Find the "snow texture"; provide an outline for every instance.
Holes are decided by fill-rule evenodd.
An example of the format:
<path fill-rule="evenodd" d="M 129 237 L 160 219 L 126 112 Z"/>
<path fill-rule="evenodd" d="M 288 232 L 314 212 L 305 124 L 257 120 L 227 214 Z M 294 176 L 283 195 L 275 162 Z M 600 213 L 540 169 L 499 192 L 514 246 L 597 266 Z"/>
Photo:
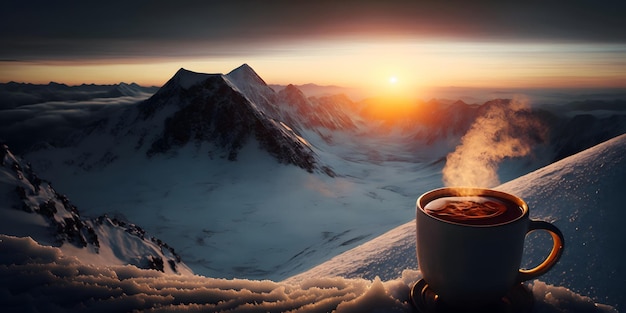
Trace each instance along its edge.
<path fill-rule="evenodd" d="M 129 312 L 135 310 L 152 312 L 413 312 L 409 300 L 409 286 L 421 277 L 418 271 L 406 270 L 398 279 L 383 281 L 377 277 L 372 280 L 336 277 L 310 277 L 297 283 L 275 282 L 267 280 L 224 279 L 166 274 L 153 270 L 142 270 L 132 266 L 96 266 L 83 264 L 73 257 L 64 255 L 59 248 L 41 246 L 31 239 L 0 235 L 0 275 L 2 282 L 0 293 L 0 304 L 5 312 Z M 613 308 L 603 305 L 595 304 L 590 298 L 576 294 L 566 288 L 549 285 L 537 280 L 527 285 L 537 301 L 533 312 L 616 312 Z"/>

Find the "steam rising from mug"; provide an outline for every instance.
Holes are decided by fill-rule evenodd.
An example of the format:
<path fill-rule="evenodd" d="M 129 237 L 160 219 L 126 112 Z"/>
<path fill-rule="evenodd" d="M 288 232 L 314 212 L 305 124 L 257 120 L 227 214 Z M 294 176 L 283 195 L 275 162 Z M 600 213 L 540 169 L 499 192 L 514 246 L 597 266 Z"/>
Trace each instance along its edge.
<path fill-rule="evenodd" d="M 461 143 L 452 153 L 448 154 L 446 164 L 443 170 L 443 181 L 446 186 L 465 186 L 489 188 L 500 184 L 497 172 L 500 162 L 506 158 L 526 156 L 530 153 L 533 145 L 546 140 L 547 136 L 547 127 L 532 113 L 526 100 L 517 97 L 509 101 L 505 100 L 498 100 L 489 106 L 484 114 L 476 119 L 468 131 L 461 139 Z"/>

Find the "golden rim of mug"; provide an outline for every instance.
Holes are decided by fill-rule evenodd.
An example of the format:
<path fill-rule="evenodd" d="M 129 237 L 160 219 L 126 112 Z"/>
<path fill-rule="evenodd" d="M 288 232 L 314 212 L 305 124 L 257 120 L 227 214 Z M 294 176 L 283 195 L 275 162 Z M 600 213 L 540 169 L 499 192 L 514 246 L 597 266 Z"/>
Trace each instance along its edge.
<path fill-rule="evenodd" d="M 509 224 L 519 220 L 529 215 L 529 211 L 528 206 L 524 200 L 519 197 L 509 193 L 492 189 L 485 188 L 457 186 L 455 187 L 444 187 L 431 190 L 421 195 L 416 202 L 417 209 L 429 217 L 446 223 L 469 227 L 490 227 Z M 425 213 L 423 209 L 426 204 L 436 199 L 444 197 L 456 197 L 459 196 L 486 196 L 505 199 L 514 203 L 522 209 L 522 213 L 518 218 L 505 222 L 496 224 L 484 225 L 472 225 L 449 221 L 438 218 Z"/>

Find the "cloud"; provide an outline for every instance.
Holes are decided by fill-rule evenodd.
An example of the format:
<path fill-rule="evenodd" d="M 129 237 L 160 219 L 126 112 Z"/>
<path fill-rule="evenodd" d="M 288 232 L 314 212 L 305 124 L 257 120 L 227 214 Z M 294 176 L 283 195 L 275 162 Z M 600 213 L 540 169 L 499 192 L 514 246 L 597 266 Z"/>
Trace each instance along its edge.
<path fill-rule="evenodd" d="M 537 5 L 528 2 L 462 1 L 340 1 L 310 1 L 306 2 L 278 1 L 255 2 L 251 1 L 137 1 L 129 2 L 116 0 L 91 3 L 72 1 L 66 5 L 38 0 L 34 1 L 13 1 L 5 5 L 0 13 L 0 41 L 11 43 L 0 47 L 0 59 L 80 58 L 108 57 L 157 56 L 223 55 L 261 49 L 274 42 L 336 36 L 394 36 L 449 37 L 470 39 L 521 40 L 551 40 L 609 42 L 626 42 L 626 21 L 621 17 L 626 5 L 623 1 L 570 1 L 565 5 L 558 3 L 544 3 Z"/>
<path fill-rule="evenodd" d="M 55 142 L 62 139 L 96 121 L 107 116 L 121 107 L 130 106 L 144 99 L 146 95 L 139 97 L 125 97 L 96 99 L 85 101 L 55 101 L 19 106 L 15 108 L 0 110 L 0 139 L 5 140 L 15 153 L 21 153 L 34 144 L 47 141 Z"/>

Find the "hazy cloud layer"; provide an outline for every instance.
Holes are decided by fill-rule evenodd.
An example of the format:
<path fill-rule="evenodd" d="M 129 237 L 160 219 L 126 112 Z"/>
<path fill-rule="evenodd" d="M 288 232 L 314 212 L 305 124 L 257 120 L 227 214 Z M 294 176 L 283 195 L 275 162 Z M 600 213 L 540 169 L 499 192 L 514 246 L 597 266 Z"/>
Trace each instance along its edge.
<path fill-rule="evenodd" d="M 33 144 L 42 142 L 57 143 L 77 131 L 83 129 L 90 124 L 115 112 L 121 107 L 129 107 L 146 98 L 146 95 L 139 97 L 102 98 L 85 101 L 63 101 L 47 102 L 29 105 L 25 105 L 0 111 L 0 140 L 5 140 L 14 152 L 21 153 Z"/>
<path fill-rule="evenodd" d="M 321 37 L 344 36 L 354 37 L 379 35 L 384 38 L 399 36 L 462 38 L 470 40 L 502 40 L 506 41 L 531 40 L 587 41 L 596 42 L 626 42 L 626 21 L 623 17 L 626 2 L 613 0 L 601 1 L 535 2 L 473 1 L 264 1 L 123 1 L 116 0 L 96 2 L 24 0 L 4 3 L 0 15 L 0 60 L 33 60 L 49 58 L 106 58 L 148 56 L 231 55 L 255 50 L 261 54 L 270 42 Z"/>

